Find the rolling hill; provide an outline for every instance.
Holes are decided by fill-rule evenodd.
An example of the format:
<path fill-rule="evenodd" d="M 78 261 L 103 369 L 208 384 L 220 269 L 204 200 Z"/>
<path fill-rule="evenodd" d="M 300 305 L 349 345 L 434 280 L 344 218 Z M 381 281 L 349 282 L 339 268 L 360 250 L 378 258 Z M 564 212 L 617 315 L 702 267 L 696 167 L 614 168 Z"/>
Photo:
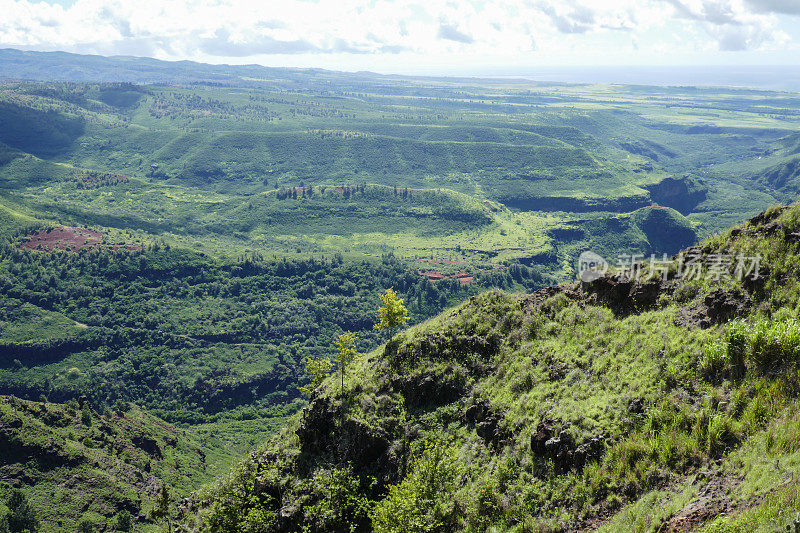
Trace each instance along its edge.
<path fill-rule="evenodd" d="M 326 380 L 283 429 L 215 486 L 196 496 L 195 511 L 183 515 L 188 527 L 214 531 L 487 531 L 553 531 L 599 529 L 605 531 L 774 531 L 792 527 L 800 505 L 794 480 L 798 472 L 797 385 L 800 326 L 797 319 L 800 208 L 775 208 L 684 253 L 702 258 L 703 276 L 692 276 L 674 261 L 666 272 L 644 270 L 638 281 L 613 273 L 588 282 L 550 287 L 527 295 L 489 291 L 401 333 L 376 350 L 361 356 L 341 386 L 338 374 Z M 721 251 L 745 258 L 761 257 L 758 267 L 737 278 L 734 264 L 716 277 L 710 265 Z"/>
<path fill-rule="evenodd" d="M 796 195 L 800 97 L 793 93 L 715 88 L 548 84 L 521 80 L 422 78 L 41 53 L 0 50 L 0 87 L 0 394 L 4 394 L 1 434 L 19 452 L 0 467 L 0 498 L 18 486 L 53 528 L 73 528 L 81 517 L 109 529 L 123 507 L 147 530 L 157 527 L 147 514 L 161 485 L 186 498 L 247 450 L 259 449 L 222 481 L 171 510 L 172 519 L 218 531 L 312 530 L 464 528 L 533 529 L 694 527 L 728 509 L 713 531 L 750 522 L 786 526 L 777 506 L 797 507 L 781 469 L 769 474 L 764 456 L 794 470 L 794 339 L 796 209 L 773 210 L 730 232 L 727 228 Z M 618 285 L 604 278 L 590 286 L 557 285 L 575 279 L 579 254 L 589 250 L 606 258 L 613 271 L 626 256 L 658 260 L 701 242 L 701 252 L 763 252 L 766 286 L 670 281 L 663 285 Z M 330 381 L 308 402 L 300 396 L 306 358 L 331 355 L 333 338 L 346 330 L 356 333 L 361 356 L 343 399 Z M 397 288 L 410 311 L 412 328 L 389 342 L 373 329 L 379 293 Z M 80 402 L 90 407 L 83 424 Z"/>

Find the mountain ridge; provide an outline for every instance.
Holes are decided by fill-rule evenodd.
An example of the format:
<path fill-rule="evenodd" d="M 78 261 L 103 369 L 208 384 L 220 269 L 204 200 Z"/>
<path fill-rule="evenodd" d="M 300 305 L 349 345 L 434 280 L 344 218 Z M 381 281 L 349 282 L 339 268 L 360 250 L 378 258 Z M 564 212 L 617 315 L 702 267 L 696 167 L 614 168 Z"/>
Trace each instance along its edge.
<path fill-rule="evenodd" d="M 683 253 L 708 258 L 725 250 L 740 254 L 764 253 L 759 275 L 738 280 L 680 279 L 674 265 L 664 280 L 628 281 L 606 276 L 591 282 L 550 287 L 526 296 L 488 292 L 398 335 L 378 350 L 364 355 L 350 372 L 341 393 L 338 375 L 325 382 L 302 411 L 259 452 L 253 454 L 227 479 L 198 498 L 186 523 L 216 531 L 290 531 L 304 526 L 313 531 L 415 531 L 448 530 L 483 531 L 490 526 L 509 531 L 594 529 L 734 531 L 742 523 L 769 528 L 789 523 L 798 503 L 780 482 L 791 478 L 800 443 L 790 437 L 796 418 L 800 328 L 795 309 L 798 301 L 797 267 L 782 258 L 799 255 L 800 207 L 772 209 Z M 776 456 L 784 474 L 758 478 Z M 783 497 L 794 503 L 776 515 L 767 507 Z M 767 442 L 766 460 L 753 452 Z M 738 476 L 739 461 L 749 466 Z"/>

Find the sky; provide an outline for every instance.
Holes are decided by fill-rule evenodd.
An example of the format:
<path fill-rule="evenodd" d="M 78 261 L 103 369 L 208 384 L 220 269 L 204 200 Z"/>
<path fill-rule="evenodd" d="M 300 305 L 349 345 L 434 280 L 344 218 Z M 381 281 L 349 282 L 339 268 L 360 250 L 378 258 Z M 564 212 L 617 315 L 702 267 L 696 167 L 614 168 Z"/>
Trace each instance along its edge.
<path fill-rule="evenodd" d="M 200 62 L 322 68 L 350 71 L 367 70 L 384 73 L 462 75 L 518 75 L 537 67 L 723 65 L 800 65 L 800 0 L 483 0 L 479 1 L 419 0 L 192 0 L 188 1 L 158 0 L 0 0 L 0 48 L 152 57 L 167 60 L 189 59 Z"/>

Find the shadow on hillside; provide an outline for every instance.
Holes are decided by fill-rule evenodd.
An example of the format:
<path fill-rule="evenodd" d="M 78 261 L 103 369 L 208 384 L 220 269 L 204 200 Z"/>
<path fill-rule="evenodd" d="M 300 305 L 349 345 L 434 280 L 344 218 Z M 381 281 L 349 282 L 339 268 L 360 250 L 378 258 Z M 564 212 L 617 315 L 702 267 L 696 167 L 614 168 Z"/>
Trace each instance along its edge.
<path fill-rule="evenodd" d="M 0 142 L 12 147 L 34 155 L 41 158 L 49 158 L 59 154 L 70 148 L 77 138 L 83 134 L 85 129 L 85 120 L 81 117 L 68 115 L 54 111 L 46 111 L 29 108 L 6 102 L 0 102 Z"/>

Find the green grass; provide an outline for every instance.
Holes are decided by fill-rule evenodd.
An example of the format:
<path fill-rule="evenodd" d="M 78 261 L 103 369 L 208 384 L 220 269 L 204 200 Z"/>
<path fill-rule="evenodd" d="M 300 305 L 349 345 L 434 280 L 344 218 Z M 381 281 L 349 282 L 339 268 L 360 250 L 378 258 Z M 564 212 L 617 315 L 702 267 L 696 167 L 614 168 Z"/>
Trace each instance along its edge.
<path fill-rule="evenodd" d="M 424 529 L 435 522 L 446 528 L 469 531 L 580 528 L 585 524 L 603 525 L 608 531 L 658 531 L 716 478 L 733 502 L 730 515 L 707 525 L 710 532 L 786 526 L 796 507 L 796 492 L 787 484 L 797 473 L 798 331 L 796 286 L 786 282 L 800 249 L 785 237 L 798 225 L 798 208 L 771 212 L 781 231 L 765 236 L 765 225 L 743 225 L 736 236 L 722 234 L 702 244 L 706 254 L 718 249 L 763 251 L 767 291 L 751 293 L 757 304 L 740 320 L 705 329 L 686 323 L 683 313 L 701 304 L 712 290 L 742 288 L 733 280 L 717 283 L 707 279 L 678 281 L 673 295 L 663 295 L 648 309 L 623 317 L 589 299 L 572 285 L 546 298 L 490 291 L 397 335 L 390 343 L 358 359 L 349 371 L 343 396 L 337 376 L 324 382 L 305 409 L 264 446 L 256 463 L 248 463 L 199 497 L 203 510 L 192 521 L 222 524 L 229 516 L 260 516 L 262 527 L 271 527 L 277 507 L 258 494 L 280 492 L 284 501 L 296 502 L 290 523 L 318 530 L 340 526 L 341 513 L 317 517 L 309 505 L 331 492 L 350 490 L 351 501 L 370 500 L 372 527 L 387 531 Z M 532 448 L 532 437 L 544 423 L 574 447 L 598 439 L 602 449 L 584 463 L 567 463 Z M 446 456 L 447 471 L 425 479 L 425 471 L 440 472 L 424 450 L 431 445 Z M 368 465 L 358 463 L 361 440 L 386 451 Z M 349 462 L 350 468 L 335 488 L 318 486 L 311 480 L 331 475 Z M 356 530 L 370 527 L 363 515 L 348 515 Z M 253 478 L 270 480 L 264 489 L 251 488 Z M 353 506 L 338 506 L 338 512 L 355 512 Z M 246 485 L 248 497 L 234 496 Z"/>
<path fill-rule="evenodd" d="M 86 326 L 76 322 L 59 313 L 49 312 L 28 304 L 24 304 L 16 308 L 6 307 L 0 311 L 3 315 L 3 319 L 0 323 L 0 343 L 16 344 L 41 342 L 48 340 L 58 340 L 67 338 L 77 334 Z"/>
<path fill-rule="evenodd" d="M 694 470 L 752 442 L 796 400 L 775 375 L 796 360 L 797 244 L 782 236 L 800 229 L 797 209 L 779 216 L 784 232 L 735 238 L 723 229 L 794 193 L 798 98 L 785 93 L 713 89 L 549 85 L 515 81 L 389 79 L 372 76 L 274 71 L 271 79 L 225 77 L 225 85 L 144 86 L 42 83 L 3 83 L 0 117 L 13 126 L 0 131 L 0 310 L 0 338 L 7 355 L 0 365 L 0 389 L 34 399 L 43 391 L 59 402 L 85 394 L 98 404 L 135 400 L 151 414 L 189 428 L 216 449 L 257 447 L 267 434 L 280 433 L 261 454 L 201 497 L 225 519 L 229 510 L 254 528 L 276 517 L 272 488 L 288 500 L 293 524 L 326 530 L 352 520 L 367 528 L 370 507 L 391 490 L 412 524 L 421 505 L 443 511 L 430 519 L 467 531 L 577 528 L 624 509 L 611 525 L 636 530 L 654 528 L 695 495 Z M 574 277 L 576 256 L 590 248 L 613 263 L 620 253 L 673 253 L 699 236 L 708 236 L 707 247 L 761 255 L 771 269 L 755 314 L 727 329 L 686 328 L 683 313 L 718 286 L 708 281 L 682 284 L 674 302 L 664 296 L 654 308 L 628 317 L 564 294 L 532 304 L 521 296 L 492 291 L 425 323 L 425 319 L 490 287 L 525 291 Z M 328 453 L 300 455 L 296 434 L 303 402 L 296 398 L 304 355 L 329 355 L 331 338 L 346 329 L 360 333 L 362 356 L 346 383 L 354 395 L 331 427 L 344 433 L 365 427 L 386 439 L 397 464 L 413 465 L 371 485 L 370 475 Z M 106 242 L 144 246 L 139 253 L 42 253 L 17 250 L 25 232 L 65 224 L 103 230 Z M 545 417 L 578 442 L 601 437 L 605 452 L 583 468 L 567 471 L 530 451 L 531 434 Z M 377 294 L 390 285 L 402 291 L 417 325 L 381 350 L 372 326 Z M 458 479 L 440 489 L 420 472 L 437 464 L 422 452 L 422 443 L 442 443 Z M 465 417 L 469 406 L 482 401 L 498 414 L 502 444 L 488 444 Z M 79 501 L 134 501 L 128 491 L 118 498 L 114 479 L 100 475 Z M 468 271 L 478 283 L 463 288 L 455 280 L 428 283 L 416 270 Z M 662 190 L 664 207 L 653 205 L 653 185 L 689 182 L 697 198 Z M 30 488 L 40 503 L 58 490 L 50 479 Z M 131 179 L 99 179 L 92 189 L 79 182 L 88 173 L 125 175 Z M 326 415 L 339 414 L 340 399 L 330 383 L 319 394 L 333 403 Z M 80 518 L 66 502 L 55 506 L 68 528 Z M 184 492 L 202 476 L 183 479 L 176 465 L 172 482 Z M 773 507 L 782 501 L 777 479 L 765 478 Z M 741 360 L 730 343 L 737 329 L 747 341 Z M 109 520 L 112 504 L 90 511 L 92 520 Z M 646 413 L 627 413 L 632 399 L 644 403 Z M 413 394 L 416 386 L 438 386 L 429 396 Z"/>
<path fill-rule="evenodd" d="M 136 408 L 99 413 L 90 408 L 80 410 L 77 403 L 64 405 L 46 402 L 28 402 L 10 397 L 0 397 L 0 439 L 4 444 L 3 471 L 0 475 L 0 492 L 4 495 L 18 482 L 16 472 L 21 458 L 26 458 L 25 471 L 29 481 L 24 490 L 35 510 L 44 531 L 61 531 L 75 527 L 78 520 L 88 515 L 103 524 L 111 525 L 118 510 L 127 509 L 142 523 L 137 530 L 147 525 L 149 509 L 159 486 L 166 483 L 177 496 L 184 496 L 226 469 L 234 455 L 235 449 L 222 445 L 217 439 L 203 438 L 168 424 Z"/>

